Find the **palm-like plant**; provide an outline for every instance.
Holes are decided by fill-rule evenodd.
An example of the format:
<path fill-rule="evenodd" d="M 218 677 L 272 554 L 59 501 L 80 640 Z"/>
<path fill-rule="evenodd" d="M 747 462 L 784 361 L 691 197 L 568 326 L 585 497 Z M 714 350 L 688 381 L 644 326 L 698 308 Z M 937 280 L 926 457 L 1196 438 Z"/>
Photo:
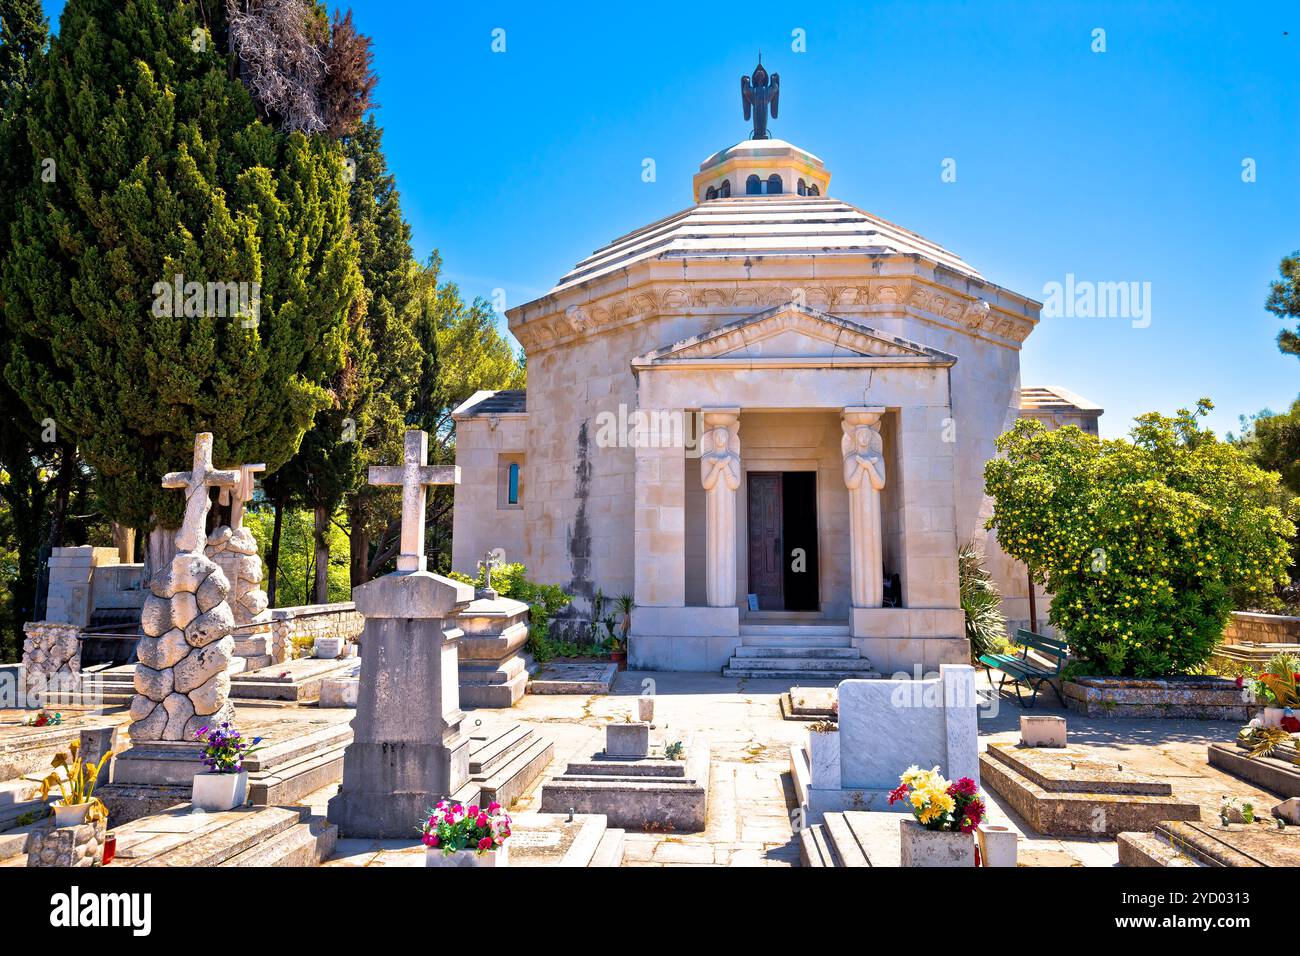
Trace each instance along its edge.
<path fill-rule="evenodd" d="M 974 542 L 968 542 L 959 550 L 959 594 L 962 608 L 965 614 L 965 631 L 970 644 L 972 659 L 977 660 L 981 655 L 995 650 L 998 641 L 1006 636 L 1006 623 L 1001 608 L 1001 596 L 983 566 L 984 555 Z"/>

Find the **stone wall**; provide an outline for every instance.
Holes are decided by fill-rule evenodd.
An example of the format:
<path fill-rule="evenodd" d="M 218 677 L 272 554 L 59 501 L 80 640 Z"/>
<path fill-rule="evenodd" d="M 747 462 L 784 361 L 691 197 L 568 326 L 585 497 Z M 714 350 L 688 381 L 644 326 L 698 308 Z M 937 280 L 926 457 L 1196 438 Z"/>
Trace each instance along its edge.
<path fill-rule="evenodd" d="M 1300 644 L 1300 617 L 1243 612 L 1234 612 L 1224 633 L 1221 643 L 1226 646 L 1250 642 L 1257 643 Z"/>
<path fill-rule="evenodd" d="M 364 619 L 352 602 L 338 602 L 330 604 L 312 605 L 278 608 L 271 610 L 273 639 L 272 654 L 277 663 L 292 657 L 294 640 L 298 638 L 314 640 L 321 637 L 341 637 L 345 639 L 357 639 L 364 627 Z"/>
<path fill-rule="evenodd" d="M 58 622 L 42 621 L 24 624 L 23 670 L 24 694 L 29 700 L 37 698 L 48 688 L 60 688 L 70 691 L 79 688 L 81 664 L 81 630 L 76 625 Z"/>
<path fill-rule="evenodd" d="M 96 590 L 102 591 L 103 587 L 97 587 L 95 579 L 103 572 L 98 570 L 120 565 L 118 549 L 86 546 L 54 548 L 48 561 L 49 577 L 44 621 L 68 623 L 84 627 L 88 625 L 97 598 L 103 599 L 104 595 L 96 595 Z M 143 604 L 144 591 L 138 590 L 139 600 L 134 606 Z M 133 586 L 140 589 L 141 584 L 137 575 Z M 119 602 L 113 601 L 110 606 L 122 606 Z"/>

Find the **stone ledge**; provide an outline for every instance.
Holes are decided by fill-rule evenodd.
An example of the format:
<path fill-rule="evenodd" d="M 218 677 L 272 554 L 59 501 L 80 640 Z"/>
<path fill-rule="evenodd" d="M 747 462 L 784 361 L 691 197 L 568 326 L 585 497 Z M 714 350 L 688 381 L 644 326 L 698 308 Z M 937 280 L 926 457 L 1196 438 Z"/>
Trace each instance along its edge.
<path fill-rule="evenodd" d="M 1063 694 L 1067 708 L 1087 716 L 1105 716 L 1121 718 L 1150 718 L 1243 721 L 1249 720 L 1258 710 L 1257 706 L 1243 702 L 1243 692 L 1232 679 L 1216 677 L 1180 677 L 1155 679 L 1102 677 L 1080 677 L 1063 683 Z"/>

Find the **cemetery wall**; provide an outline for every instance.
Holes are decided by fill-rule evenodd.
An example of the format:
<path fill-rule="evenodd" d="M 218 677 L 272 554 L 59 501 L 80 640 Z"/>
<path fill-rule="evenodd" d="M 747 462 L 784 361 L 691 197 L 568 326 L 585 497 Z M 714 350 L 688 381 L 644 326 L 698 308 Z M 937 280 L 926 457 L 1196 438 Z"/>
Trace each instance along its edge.
<path fill-rule="evenodd" d="M 293 656 L 293 648 L 295 641 L 309 646 L 319 637 L 339 637 L 350 640 L 359 636 L 364 626 L 364 617 L 358 612 L 353 602 L 337 602 L 330 604 L 310 605 L 278 608 L 271 610 L 273 642 L 272 654 L 275 661 L 280 662 Z"/>

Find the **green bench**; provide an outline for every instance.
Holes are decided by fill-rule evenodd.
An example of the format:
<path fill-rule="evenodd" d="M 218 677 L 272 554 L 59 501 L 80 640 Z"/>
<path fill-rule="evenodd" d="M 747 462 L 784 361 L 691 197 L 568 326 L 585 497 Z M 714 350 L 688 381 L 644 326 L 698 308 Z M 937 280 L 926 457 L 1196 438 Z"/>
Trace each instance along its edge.
<path fill-rule="evenodd" d="M 1019 629 L 1013 642 L 1022 648 L 1019 656 L 1004 654 L 983 654 L 979 659 L 989 673 L 995 669 L 1001 671 L 1003 675 L 998 686 L 999 693 L 1009 677 L 1015 685 L 1018 699 L 1022 707 L 1032 708 L 1035 703 L 1041 686 L 1047 682 L 1052 688 L 1064 708 L 1064 702 L 1058 687 L 1050 682 L 1059 675 L 1067 657 L 1067 646 L 1065 642 L 1040 635 L 1025 629 Z M 1043 656 L 1055 662 L 1050 670 L 1027 657 L 1031 648 Z M 1028 704 L 1023 700 L 1022 685 L 1032 689 L 1032 696 Z"/>

